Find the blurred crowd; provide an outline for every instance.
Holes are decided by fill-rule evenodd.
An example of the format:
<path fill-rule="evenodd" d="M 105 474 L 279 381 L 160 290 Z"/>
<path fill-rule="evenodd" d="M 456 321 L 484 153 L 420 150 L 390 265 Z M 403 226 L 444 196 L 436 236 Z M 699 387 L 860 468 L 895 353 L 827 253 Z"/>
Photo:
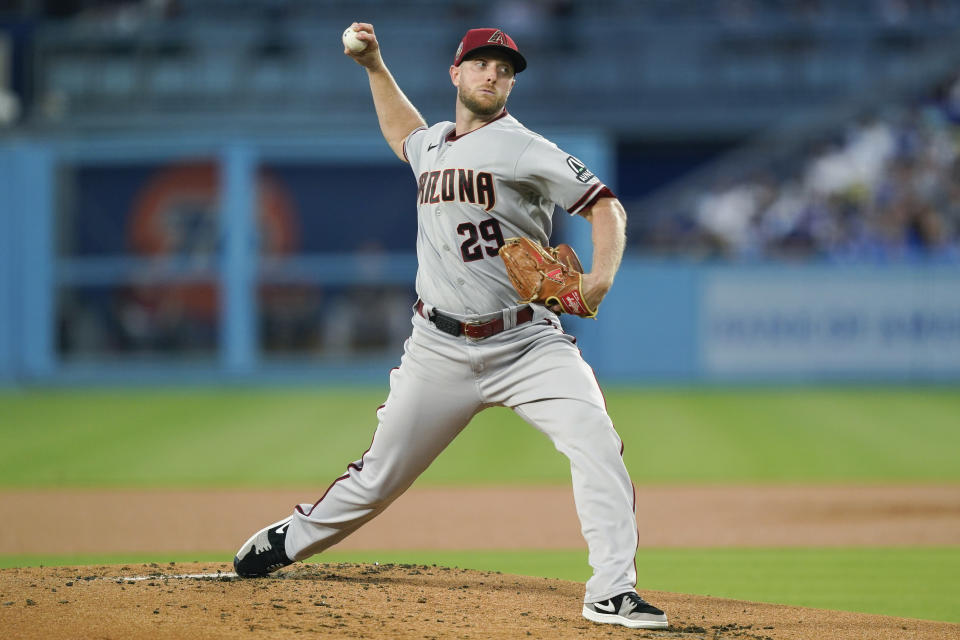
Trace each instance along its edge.
<path fill-rule="evenodd" d="M 639 16 L 660 20 L 704 19 L 731 25 L 745 25 L 772 20 L 784 19 L 822 23 L 857 15 L 869 20 L 879 19 L 889 24 L 896 24 L 918 18 L 956 15 L 960 8 L 953 0 L 647 0 L 639 3 L 632 0 L 598 0 L 590 5 L 601 10 L 627 7 Z M 101 18 L 109 20 L 119 14 L 149 14 L 155 18 L 172 17 L 184 12 L 219 10 L 249 12 L 300 11 L 313 8 L 334 9 L 349 6 L 363 10 L 393 3 L 388 0 L 224 0 L 7 0 L 0 3 L 0 14 L 16 14 L 44 18 Z M 575 10 L 577 3 L 571 0 L 422 0 L 416 0 L 413 10 L 427 6 L 447 6 L 451 11 L 472 13 L 481 8 L 499 13 L 508 23 L 531 23 L 548 18 L 555 13 L 565 13 Z"/>
<path fill-rule="evenodd" d="M 720 160 L 720 169 L 709 185 L 693 180 L 684 192 L 660 204 L 641 234 L 641 247 L 647 251 L 694 254 L 710 258 L 764 259 L 769 258 L 820 258 L 839 261 L 934 259 L 960 260 L 960 76 L 939 87 L 933 96 L 914 105 L 887 109 L 854 121 L 843 131 L 815 142 L 806 141 L 798 152 L 751 159 L 763 165 L 742 175 L 739 163 Z"/>
<path fill-rule="evenodd" d="M 10 0 L 6 2 L 0 2 L 0 16 L 17 16 L 24 18 L 46 20 L 76 20 L 120 27 L 138 25 L 146 21 L 162 20 L 175 16 L 179 11 L 181 3 L 177 0 Z"/>

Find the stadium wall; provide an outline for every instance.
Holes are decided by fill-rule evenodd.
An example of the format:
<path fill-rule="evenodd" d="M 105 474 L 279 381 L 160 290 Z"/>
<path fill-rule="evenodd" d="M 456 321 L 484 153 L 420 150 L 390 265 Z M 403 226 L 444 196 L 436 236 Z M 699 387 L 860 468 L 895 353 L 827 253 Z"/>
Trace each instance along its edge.
<path fill-rule="evenodd" d="M 603 378 L 626 381 L 725 382 L 768 383 L 843 381 L 933 382 L 960 379 L 960 275 L 954 265 L 902 265 L 758 264 L 748 265 L 700 264 L 629 259 L 624 263 L 614 289 L 603 305 L 602 320 L 584 350 Z"/>
<path fill-rule="evenodd" d="M 374 176 L 382 190 L 410 182 L 407 168 L 395 161 L 378 138 L 335 137 L 263 140 L 198 135 L 164 138 L 22 141 L 0 145 L 0 385 L 331 381 L 345 383 L 378 383 L 399 358 L 399 345 L 386 341 L 374 350 L 315 354 L 293 348 L 276 355 L 266 355 L 260 341 L 264 282 L 315 286 L 317 291 L 383 284 L 396 287 L 390 312 L 402 320 L 408 313 L 416 264 L 411 248 L 400 243 L 373 254 L 338 248 L 347 235 L 362 237 L 374 226 L 365 215 L 350 215 L 342 203 L 375 197 L 378 185 L 341 184 L 344 175 Z M 597 321 L 570 319 L 564 321 L 603 381 L 673 383 L 868 381 L 960 381 L 960 275 L 954 266 L 935 264 L 843 265 L 835 264 L 741 264 L 656 260 L 629 254 Z M 154 345 L 147 349 L 90 351 L 75 357 L 65 345 L 63 326 L 79 321 L 64 303 L 64 291 L 86 291 L 94 301 L 111 291 L 164 285 L 189 292 L 198 283 L 216 292 L 209 320 L 209 351 L 183 352 Z M 209 243 L 177 255 L 131 254 L 119 227 L 131 227 L 123 197 L 153 173 L 165 174 L 168 163 L 194 163 L 198 157 L 214 166 L 211 198 L 218 213 Z M 269 235 L 283 232 L 255 221 L 258 165 L 279 161 L 279 176 L 310 186 L 317 172 L 330 172 L 347 199 L 320 203 L 288 227 L 309 235 L 310 218 L 331 219 L 334 226 L 322 233 L 350 230 L 346 236 L 332 236 L 332 245 L 274 259 L 261 253 Z M 603 134 L 557 131 L 548 134 L 602 176 L 615 175 L 613 145 Z M 589 265 L 590 226 L 558 214 L 555 237 L 573 243 Z M 78 166 L 94 186 L 78 199 L 71 191 L 84 191 L 82 179 L 60 180 Z M 73 219 L 59 211 L 72 196 L 82 204 Z M 314 185 L 306 192 L 315 200 L 326 195 Z M 397 217 L 397 208 L 382 212 L 384 222 Z M 409 208 L 398 194 L 399 209 Z M 129 196 L 140 204 L 150 198 Z M 65 240 L 72 233 L 85 240 Z"/>

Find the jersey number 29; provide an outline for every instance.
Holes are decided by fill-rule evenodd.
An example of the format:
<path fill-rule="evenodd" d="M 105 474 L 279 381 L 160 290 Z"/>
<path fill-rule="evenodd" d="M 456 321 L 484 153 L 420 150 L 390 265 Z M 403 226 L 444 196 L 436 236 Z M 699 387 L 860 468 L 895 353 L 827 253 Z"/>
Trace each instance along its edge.
<path fill-rule="evenodd" d="M 470 222 L 461 223 L 457 228 L 458 234 L 462 236 L 467 235 L 466 239 L 460 246 L 462 257 L 465 263 L 482 259 L 487 256 L 494 257 L 498 255 L 499 250 L 504 244 L 504 238 L 498 221 L 493 218 L 489 218 L 476 225 Z M 479 243 L 481 239 L 494 243 L 493 246 Z"/>

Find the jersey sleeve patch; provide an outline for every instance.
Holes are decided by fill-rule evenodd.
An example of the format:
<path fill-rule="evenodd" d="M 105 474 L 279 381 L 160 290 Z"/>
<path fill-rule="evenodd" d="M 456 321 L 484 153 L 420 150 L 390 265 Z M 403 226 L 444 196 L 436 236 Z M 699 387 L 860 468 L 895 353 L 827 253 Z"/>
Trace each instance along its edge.
<path fill-rule="evenodd" d="M 586 166 L 578 159 L 571 155 L 566 158 L 566 163 L 574 173 L 577 180 L 585 184 L 588 183 L 595 178 L 594 174 L 588 170 Z"/>

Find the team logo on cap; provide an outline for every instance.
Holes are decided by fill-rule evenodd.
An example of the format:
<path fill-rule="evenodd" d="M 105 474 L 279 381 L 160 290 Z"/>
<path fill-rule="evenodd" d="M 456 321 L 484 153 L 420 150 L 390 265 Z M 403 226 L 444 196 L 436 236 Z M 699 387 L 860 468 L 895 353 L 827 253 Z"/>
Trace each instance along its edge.
<path fill-rule="evenodd" d="M 496 30 L 490 37 L 488 40 L 488 43 L 493 43 L 498 44 L 504 46 L 508 46 L 505 40 L 502 30 Z"/>
<path fill-rule="evenodd" d="M 463 50 L 464 45 L 463 41 L 461 41 L 456 52 L 455 56 L 455 60 L 459 58 L 460 57 Z"/>

